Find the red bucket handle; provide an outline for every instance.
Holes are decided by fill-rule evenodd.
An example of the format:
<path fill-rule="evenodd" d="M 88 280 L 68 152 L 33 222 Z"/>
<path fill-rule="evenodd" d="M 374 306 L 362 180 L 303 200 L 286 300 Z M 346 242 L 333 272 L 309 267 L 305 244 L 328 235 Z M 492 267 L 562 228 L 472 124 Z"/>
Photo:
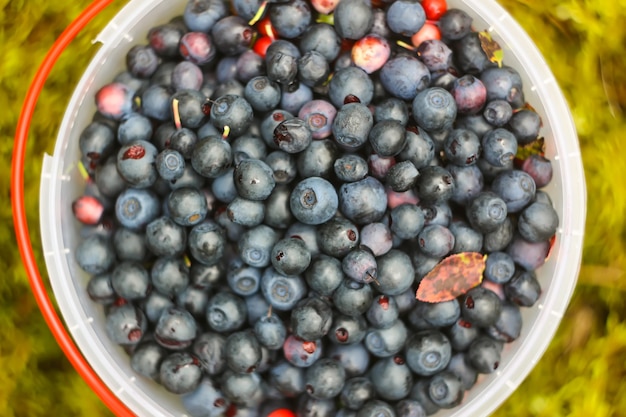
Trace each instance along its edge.
<path fill-rule="evenodd" d="M 112 393 L 86 361 L 65 328 L 54 307 L 47 293 L 45 285 L 42 280 L 33 251 L 30 238 L 24 203 L 23 176 L 25 161 L 26 145 L 30 125 L 37 101 L 47 79 L 53 67 L 61 54 L 81 30 L 101 11 L 113 1 L 111 0 L 95 0 L 68 26 L 58 38 L 48 52 L 38 70 L 28 90 L 17 125 L 12 159 L 11 182 L 11 195 L 14 225 L 17 239 L 18 247 L 34 296 L 46 322 L 60 347 L 75 369 L 109 409 L 116 415 L 120 417 L 133 417 L 134 415 L 119 398 Z"/>

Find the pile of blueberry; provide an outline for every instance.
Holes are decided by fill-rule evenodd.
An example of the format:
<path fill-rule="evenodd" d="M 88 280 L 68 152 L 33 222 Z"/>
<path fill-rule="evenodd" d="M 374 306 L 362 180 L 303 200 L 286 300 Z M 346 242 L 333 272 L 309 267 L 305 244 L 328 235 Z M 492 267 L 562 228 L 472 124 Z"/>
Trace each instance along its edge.
<path fill-rule="evenodd" d="M 291 409 L 299 416 L 422 416 L 458 406 L 479 376 L 497 370 L 503 346 L 519 337 L 522 324 L 520 309 L 534 305 L 542 292 L 534 270 L 544 263 L 559 221 L 548 195 L 540 189 L 552 179 L 552 163 L 539 152 L 520 153 L 538 142 L 542 119 L 525 101 L 520 74 L 497 61 L 465 11 L 447 8 L 444 0 L 270 0 L 190 0 L 182 15 L 149 30 L 146 44 L 131 47 L 126 56 L 127 68 L 96 93 L 97 114 L 80 135 L 81 166 L 88 180 L 85 194 L 72 203 L 74 214 L 85 226 L 74 258 L 91 277 L 86 288 L 90 298 L 104 306 L 108 336 L 127 350 L 133 370 L 179 395 L 190 416 L 267 416 L 275 409 Z M 483 283 L 448 301 L 418 301 L 415 294 L 421 280 L 445 257 L 468 252 L 486 254 Z"/>

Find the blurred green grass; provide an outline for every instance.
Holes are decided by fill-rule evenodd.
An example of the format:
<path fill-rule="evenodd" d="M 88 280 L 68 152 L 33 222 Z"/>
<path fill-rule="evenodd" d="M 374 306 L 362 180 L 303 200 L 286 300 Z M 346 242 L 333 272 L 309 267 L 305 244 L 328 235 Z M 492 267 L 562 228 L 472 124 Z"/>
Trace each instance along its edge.
<path fill-rule="evenodd" d="M 622 382 L 626 367 L 626 311 L 624 302 L 626 259 L 626 194 L 623 190 L 623 180 L 626 176 L 626 158 L 622 157 L 625 131 L 626 83 L 624 49 L 626 42 L 626 1 L 554 0 L 499 0 L 528 32 L 546 58 L 569 102 L 579 134 L 588 187 L 588 215 L 582 272 L 570 306 L 554 340 L 537 367 L 495 414 L 499 416 L 626 416 L 626 384 Z M 10 167 L 14 130 L 26 90 L 48 49 L 66 27 L 90 1 L 54 2 L 38 0 L 0 0 L 0 43 L 3 47 L 0 61 L 1 155 L 0 193 L 6 203 L 0 206 L 0 270 L 5 271 L 0 283 L 0 328 L 3 334 L 0 348 L 0 415 L 33 417 L 54 415 L 73 416 L 106 416 L 110 414 L 65 359 L 46 326 L 33 299 L 16 247 L 10 208 Z M 52 151 L 57 130 L 70 94 L 96 48 L 90 41 L 125 2 L 117 1 L 91 23 L 62 55 L 51 75 L 38 103 L 29 138 L 25 190 L 33 247 L 40 248 L 38 214 L 39 173 L 43 153 Z M 45 274 L 45 267 L 38 251 L 39 268 Z"/>

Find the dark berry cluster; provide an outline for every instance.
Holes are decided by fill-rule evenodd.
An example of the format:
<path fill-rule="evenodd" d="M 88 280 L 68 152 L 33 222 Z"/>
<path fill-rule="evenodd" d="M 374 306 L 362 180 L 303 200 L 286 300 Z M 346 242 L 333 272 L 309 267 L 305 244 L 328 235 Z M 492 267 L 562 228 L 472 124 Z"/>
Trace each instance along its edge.
<path fill-rule="evenodd" d="M 133 370 L 179 395 L 190 416 L 263 415 L 280 408 L 293 410 L 300 416 L 422 416 L 458 406 L 479 375 L 497 370 L 503 346 L 519 337 L 522 324 L 520 308 L 534 305 L 542 292 L 534 270 L 544 263 L 559 221 L 548 195 L 539 189 L 551 180 L 552 164 L 538 150 L 541 117 L 526 102 L 519 72 L 494 59 L 466 11 L 448 8 L 443 0 L 274 0 L 190 0 L 181 15 L 148 31 L 146 44 L 134 46 L 127 52 L 126 69 L 99 90 L 95 98 L 98 111 L 82 133 L 78 144 L 88 180 L 85 194 L 72 204 L 76 218 L 86 226 L 74 258 L 89 276 L 88 296 L 104 306 L 108 336 L 127 350 Z M 422 279 L 447 256 L 466 252 L 486 254 L 484 281 L 453 300 L 416 301 L 416 291 Z"/>

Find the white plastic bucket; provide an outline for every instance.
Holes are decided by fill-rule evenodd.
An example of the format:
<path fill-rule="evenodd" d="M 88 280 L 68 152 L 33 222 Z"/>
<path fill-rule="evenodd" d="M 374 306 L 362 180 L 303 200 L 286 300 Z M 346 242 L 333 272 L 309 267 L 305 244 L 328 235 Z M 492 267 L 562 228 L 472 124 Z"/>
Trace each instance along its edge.
<path fill-rule="evenodd" d="M 77 168 L 79 159 L 78 138 L 96 110 L 93 98 L 97 90 L 125 68 L 125 55 L 132 45 L 146 43 L 147 30 L 182 13 L 187 0 L 132 0 L 117 14 L 95 40 L 102 44 L 73 93 L 59 131 L 53 156 L 45 156 L 41 180 L 40 199 L 41 232 L 46 264 L 56 300 L 68 328 L 81 352 L 108 388 L 120 398 L 132 412 L 140 416 L 185 416 L 185 411 L 178 397 L 167 392 L 160 386 L 137 375 L 131 370 L 127 354 L 107 338 L 102 308 L 89 299 L 86 292 L 88 277 L 76 264 L 73 252 L 79 241 L 79 225 L 72 215 L 71 204 L 84 191 L 84 182 Z M 552 253 L 546 264 L 537 271 L 544 292 L 534 308 L 522 308 L 524 324 L 520 339 L 506 346 L 498 371 L 483 377 L 467 395 L 462 406 L 436 414 L 436 416 L 477 416 L 490 414 L 511 394 L 533 368 L 548 346 L 564 314 L 575 286 L 580 266 L 586 209 L 586 191 L 581 157 L 575 129 L 568 107 L 552 73 L 529 37 L 506 11 L 493 0 L 448 0 L 448 6 L 462 8 L 473 17 L 475 30 L 488 30 L 494 39 L 504 48 L 504 63 L 517 69 L 523 79 L 525 97 L 543 119 L 542 134 L 546 142 L 546 157 L 553 161 L 554 179 L 545 189 L 549 194 L 559 215 L 560 223 Z"/>

